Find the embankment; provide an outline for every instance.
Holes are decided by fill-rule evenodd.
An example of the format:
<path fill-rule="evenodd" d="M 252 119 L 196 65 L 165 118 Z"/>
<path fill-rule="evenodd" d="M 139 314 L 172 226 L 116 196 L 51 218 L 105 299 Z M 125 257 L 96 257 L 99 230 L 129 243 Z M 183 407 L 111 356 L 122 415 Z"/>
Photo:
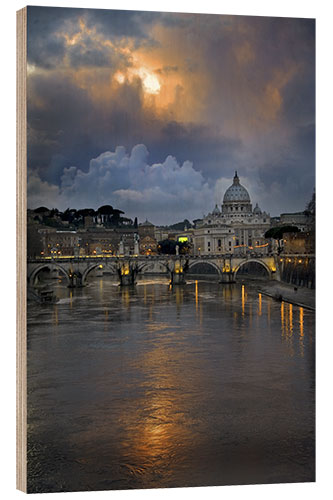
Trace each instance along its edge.
<path fill-rule="evenodd" d="M 275 298 L 276 300 L 288 302 L 311 310 L 315 310 L 315 290 L 303 287 L 299 287 L 281 282 L 274 281 L 270 281 L 260 286 L 259 291 L 265 295 Z"/>

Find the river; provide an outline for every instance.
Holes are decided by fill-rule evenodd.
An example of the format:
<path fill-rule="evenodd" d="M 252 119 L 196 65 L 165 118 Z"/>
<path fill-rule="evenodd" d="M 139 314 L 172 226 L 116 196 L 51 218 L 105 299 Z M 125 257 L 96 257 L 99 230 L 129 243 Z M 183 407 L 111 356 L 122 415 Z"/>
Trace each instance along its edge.
<path fill-rule="evenodd" d="M 46 492 L 192 486 L 315 481 L 315 317 L 313 312 L 260 294 L 254 281 L 222 286 L 212 279 L 188 279 L 186 286 L 170 287 L 165 278 L 145 278 L 134 287 L 121 288 L 109 277 L 93 278 L 86 288 L 70 290 L 56 281 L 54 287 L 60 302 L 52 305 L 28 304 L 28 492 Z"/>

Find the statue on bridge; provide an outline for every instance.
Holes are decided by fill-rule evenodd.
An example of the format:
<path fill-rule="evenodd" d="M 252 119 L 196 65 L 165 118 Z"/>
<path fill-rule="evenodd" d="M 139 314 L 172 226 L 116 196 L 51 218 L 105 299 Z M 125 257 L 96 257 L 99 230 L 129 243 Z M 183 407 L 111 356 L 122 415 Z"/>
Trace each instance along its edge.
<path fill-rule="evenodd" d="M 121 237 L 121 239 L 119 243 L 118 250 L 118 255 L 124 255 L 124 244 L 123 237 Z"/>
<path fill-rule="evenodd" d="M 139 255 L 139 235 L 136 233 L 135 232 L 134 239 L 134 255 Z"/>

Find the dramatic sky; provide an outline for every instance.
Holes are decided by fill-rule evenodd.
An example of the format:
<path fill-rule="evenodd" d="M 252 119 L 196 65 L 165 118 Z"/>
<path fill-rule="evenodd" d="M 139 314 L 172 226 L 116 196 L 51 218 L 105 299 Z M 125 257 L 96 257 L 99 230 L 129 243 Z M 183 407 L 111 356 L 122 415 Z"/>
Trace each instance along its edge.
<path fill-rule="evenodd" d="M 106 203 L 125 211 L 126 215 L 159 224 L 200 217 L 219 204 L 237 169 L 242 184 L 249 190 L 252 202 L 273 215 L 283 212 L 303 210 L 311 197 L 315 182 L 315 24 L 313 20 L 302 19 L 203 15 L 28 7 L 28 207 L 33 208 L 42 205 L 52 208 L 96 208 Z"/>

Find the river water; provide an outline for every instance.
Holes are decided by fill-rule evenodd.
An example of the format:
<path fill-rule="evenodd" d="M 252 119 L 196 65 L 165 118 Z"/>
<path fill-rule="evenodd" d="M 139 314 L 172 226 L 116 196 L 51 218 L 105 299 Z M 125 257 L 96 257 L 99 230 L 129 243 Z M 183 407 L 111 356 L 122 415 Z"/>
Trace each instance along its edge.
<path fill-rule="evenodd" d="M 314 481 L 314 466 L 315 319 L 314 312 L 260 295 L 254 282 L 221 285 L 210 279 L 188 280 L 186 286 L 170 287 L 164 278 L 143 279 L 134 288 L 121 288 L 108 277 L 93 279 L 86 288 L 70 290 L 59 284 L 54 285 L 59 302 L 49 306 L 30 302 L 28 309 L 28 492 L 41 492 L 118 489 Z"/>

